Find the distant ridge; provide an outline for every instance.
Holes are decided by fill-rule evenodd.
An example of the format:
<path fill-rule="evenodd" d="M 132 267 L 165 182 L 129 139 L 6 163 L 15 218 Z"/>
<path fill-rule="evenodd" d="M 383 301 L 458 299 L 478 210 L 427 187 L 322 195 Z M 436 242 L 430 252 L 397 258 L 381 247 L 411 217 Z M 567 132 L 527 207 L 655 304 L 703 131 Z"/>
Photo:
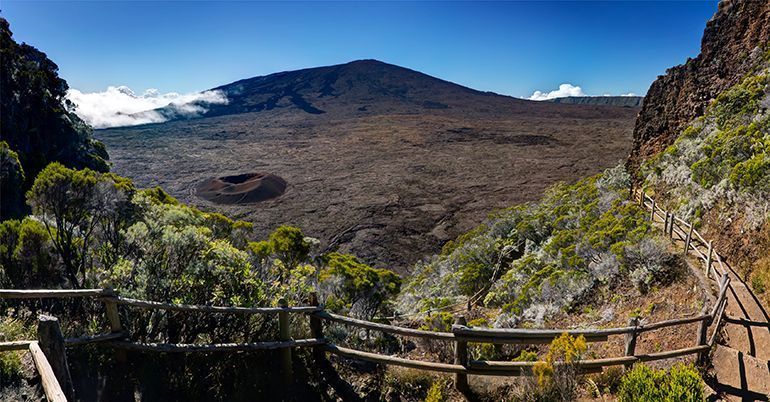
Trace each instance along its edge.
<path fill-rule="evenodd" d="M 632 107 L 641 107 L 643 104 L 644 97 L 640 96 L 574 96 L 572 97 L 566 97 L 547 100 L 547 102 L 555 103 L 568 104 L 592 105 L 609 106 Z"/>
<path fill-rule="evenodd" d="M 267 112 L 305 116 L 313 115 L 340 118 L 352 118 L 388 114 L 478 114 L 562 116 L 586 112 L 547 103 L 515 98 L 490 92 L 482 92 L 410 69 L 374 60 L 358 60 L 343 64 L 282 72 L 240 80 L 211 89 L 222 93 L 229 101 L 225 104 L 198 103 L 182 105 L 172 105 L 150 112 L 158 113 L 167 120 L 181 120 L 192 118 Z M 204 110 L 191 116 L 189 109 Z"/>

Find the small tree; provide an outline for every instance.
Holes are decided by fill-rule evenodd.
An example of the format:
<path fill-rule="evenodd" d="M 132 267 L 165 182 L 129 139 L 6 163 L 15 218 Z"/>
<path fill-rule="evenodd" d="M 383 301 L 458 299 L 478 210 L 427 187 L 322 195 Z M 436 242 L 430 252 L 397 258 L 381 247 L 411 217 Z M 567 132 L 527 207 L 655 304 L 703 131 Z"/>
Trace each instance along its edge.
<path fill-rule="evenodd" d="M 401 279 L 398 275 L 388 269 L 377 269 L 359 261 L 355 256 L 333 252 L 324 256 L 323 261 L 326 266 L 319 274 L 319 282 L 321 289 L 325 294 L 327 307 L 333 310 L 348 310 L 356 315 L 369 319 L 373 317 L 387 299 L 396 295 L 400 291 Z"/>
<path fill-rule="evenodd" d="M 583 354 L 588 349 L 584 336 L 573 337 L 567 333 L 563 334 L 552 341 L 544 361 L 535 363 L 533 371 L 537 379 L 538 392 L 548 400 L 571 401 L 576 399 L 578 388 L 578 366 Z"/>
<path fill-rule="evenodd" d="M 37 177 L 32 187 L 27 193 L 27 201 L 31 206 L 34 214 L 39 215 L 51 238 L 54 247 L 61 258 L 67 277 L 75 288 L 82 287 L 86 281 L 86 269 L 89 261 L 88 250 L 91 240 L 91 236 L 97 224 L 99 215 L 102 211 L 95 203 L 95 193 L 99 178 L 98 173 L 89 169 L 79 170 L 68 169 L 57 161 L 48 165 Z"/>
<path fill-rule="evenodd" d="M 23 195 L 23 189 L 25 181 L 25 174 L 17 153 L 10 149 L 9 145 L 4 141 L 0 141 L 0 197 L 2 197 L 2 202 L 0 202 L 0 220 L 4 220 L 10 218 L 17 218 L 24 215 L 25 209 Z"/>

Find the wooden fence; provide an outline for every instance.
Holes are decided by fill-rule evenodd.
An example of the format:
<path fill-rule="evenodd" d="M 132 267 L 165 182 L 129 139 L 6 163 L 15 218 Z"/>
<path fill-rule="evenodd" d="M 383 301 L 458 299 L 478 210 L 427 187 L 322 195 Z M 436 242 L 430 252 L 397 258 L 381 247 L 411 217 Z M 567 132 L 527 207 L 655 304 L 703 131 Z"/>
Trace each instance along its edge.
<path fill-rule="evenodd" d="M 32 353 L 41 376 L 45 392 L 50 401 L 63 401 L 67 392 L 60 384 L 71 384 L 68 372 L 59 369 L 57 375 L 48 361 L 55 360 L 54 368 L 66 362 L 62 348 L 59 356 L 57 344 L 71 346 L 101 342 L 119 350 L 132 350 L 170 353 L 251 351 L 279 349 L 282 377 L 287 383 L 292 381 L 292 349 L 298 347 L 312 347 L 316 356 L 328 353 L 348 358 L 437 372 L 454 373 L 456 386 L 462 393 L 468 390 L 468 375 L 516 376 L 530 375 L 536 362 L 469 360 L 468 343 L 515 344 L 547 344 L 565 333 L 575 336 L 584 336 L 587 342 L 603 342 L 616 335 L 625 337 L 624 355 L 615 357 L 582 360 L 577 363 L 580 372 L 598 372 L 607 366 L 628 366 L 634 363 L 667 359 L 696 354 L 702 360 L 714 344 L 724 313 L 730 279 L 718 253 L 690 224 L 659 207 L 654 199 L 639 191 L 638 196 L 640 205 L 650 210 L 650 220 L 660 218 L 664 223 L 664 232 L 672 238 L 677 237 L 684 242 L 684 252 L 696 255 L 703 261 L 705 275 L 713 281 L 715 288 L 709 298 L 714 300 L 712 306 L 705 304 L 699 315 L 644 324 L 634 317 L 626 327 L 582 329 L 497 329 L 468 327 L 463 316 L 458 316 L 450 332 L 434 332 L 362 320 L 335 314 L 324 310 L 314 296 L 310 306 L 289 307 L 284 300 L 279 300 L 278 307 L 262 307 L 258 308 L 176 304 L 133 299 L 119 296 L 111 289 L 55 290 L 0 290 L 0 299 L 59 298 L 97 298 L 103 301 L 111 332 L 99 335 L 57 340 L 56 337 L 42 337 L 39 329 L 39 341 L 22 341 L 0 342 L 0 351 L 27 349 Z M 279 340 L 248 343 L 191 344 L 167 344 L 130 342 L 120 319 L 117 306 L 150 310 L 165 310 L 217 314 L 278 315 Z M 454 346 L 454 363 L 442 363 L 403 358 L 347 348 L 330 343 L 324 336 L 324 321 L 401 336 L 451 342 Z M 693 335 L 693 346 L 649 354 L 638 354 L 635 349 L 640 336 L 649 331 L 698 322 L 698 328 Z M 291 338 L 289 314 L 307 315 L 312 338 L 296 339 Z M 47 344 L 48 353 L 41 353 L 39 342 Z M 709 328 L 712 328 L 711 337 L 707 337 Z"/>

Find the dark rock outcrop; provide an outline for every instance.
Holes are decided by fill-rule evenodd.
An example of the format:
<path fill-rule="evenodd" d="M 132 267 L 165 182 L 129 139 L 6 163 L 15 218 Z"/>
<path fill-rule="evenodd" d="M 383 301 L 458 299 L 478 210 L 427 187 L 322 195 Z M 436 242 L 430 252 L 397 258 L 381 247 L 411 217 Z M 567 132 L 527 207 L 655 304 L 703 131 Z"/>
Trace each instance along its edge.
<path fill-rule="evenodd" d="M 701 53 L 694 59 L 690 59 L 684 64 L 669 69 L 666 74 L 657 78 L 648 91 L 634 130 L 634 145 L 628 162 L 630 169 L 635 170 L 643 160 L 663 150 L 674 141 L 679 133 L 695 118 L 703 114 L 708 104 L 717 94 L 735 84 L 746 74 L 752 70 L 767 49 L 770 38 L 770 0 L 722 0 L 716 13 L 707 24 L 701 43 Z"/>

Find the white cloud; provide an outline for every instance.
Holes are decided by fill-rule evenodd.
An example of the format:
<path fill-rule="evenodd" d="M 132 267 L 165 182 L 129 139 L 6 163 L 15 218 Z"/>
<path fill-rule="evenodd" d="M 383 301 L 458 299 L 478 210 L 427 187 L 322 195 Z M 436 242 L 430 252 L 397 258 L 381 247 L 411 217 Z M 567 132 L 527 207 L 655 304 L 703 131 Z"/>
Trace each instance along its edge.
<path fill-rule="evenodd" d="M 227 104 L 227 98 L 222 91 L 207 91 L 198 93 L 180 94 L 175 92 L 161 93 L 156 89 L 147 89 L 142 95 L 137 95 L 129 88 L 125 86 L 110 86 L 103 92 L 84 93 L 76 89 L 70 89 L 66 97 L 76 105 L 75 113 L 95 128 L 102 128 L 164 122 L 167 118 L 153 109 L 160 108 L 171 105 L 177 114 L 187 117 L 193 117 L 206 111 L 205 105 L 214 104 Z"/>
<path fill-rule="evenodd" d="M 587 96 L 583 91 L 581 87 L 577 86 L 568 83 L 564 83 L 559 86 L 559 89 L 545 93 L 540 91 L 536 91 L 528 98 L 531 100 L 535 100 L 539 101 L 571 96 Z"/>
<path fill-rule="evenodd" d="M 535 91 L 528 99 L 537 101 L 548 100 L 556 98 L 575 96 L 593 96 L 584 92 L 580 86 L 576 86 L 569 83 L 564 83 L 559 85 L 559 89 L 548 92 Z M 632 92 L 619 95 L 617 96 L 630 97 L 640 96 Z M 615 96 L 605 92 L 602 96 Z"/>

